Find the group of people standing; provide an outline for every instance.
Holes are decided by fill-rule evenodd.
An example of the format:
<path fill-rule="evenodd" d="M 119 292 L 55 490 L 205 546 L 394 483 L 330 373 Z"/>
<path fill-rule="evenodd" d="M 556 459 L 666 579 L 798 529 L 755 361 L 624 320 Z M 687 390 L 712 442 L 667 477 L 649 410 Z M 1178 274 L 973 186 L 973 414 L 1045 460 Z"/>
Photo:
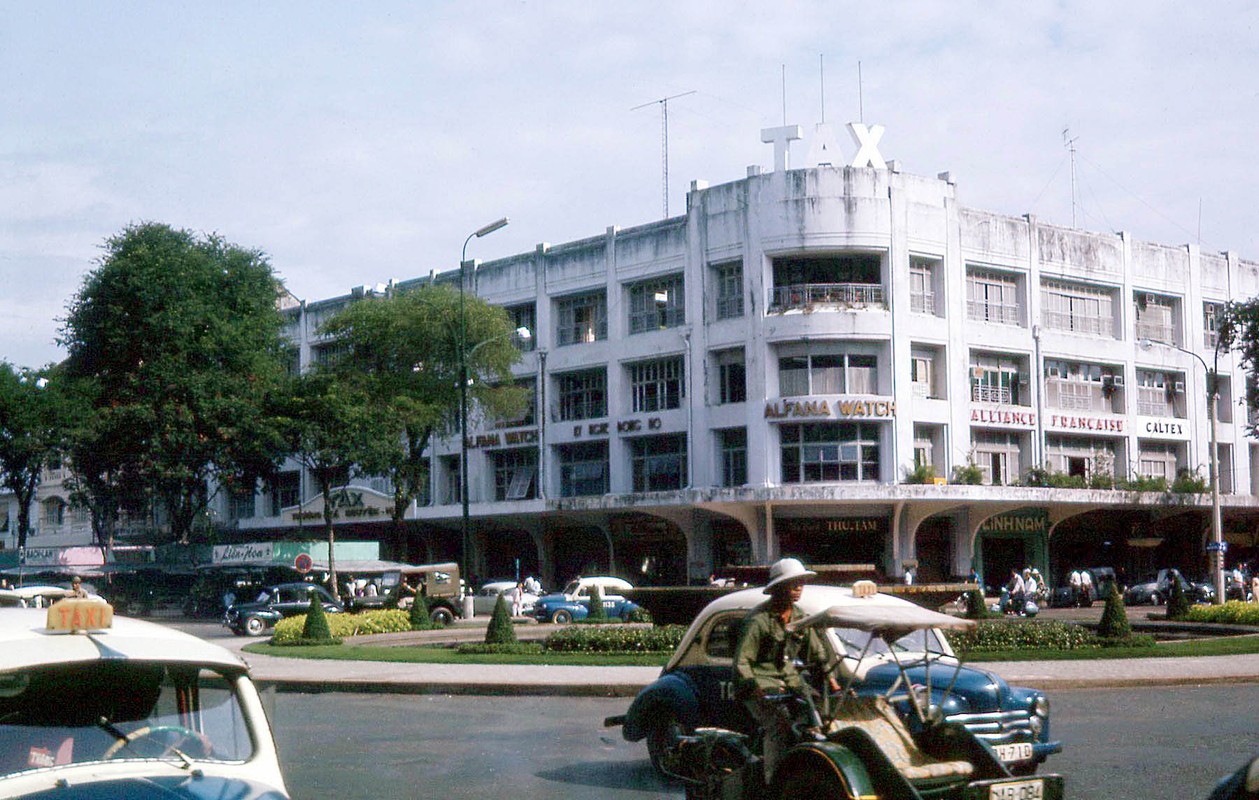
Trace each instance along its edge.
<path fill-rule="evenodd" d="M 1032 568 L 1025 568 L 1020 571 L 1017 567 L 1011 569 L 1011 575 L 1006 585 L 1002 604 L 1003 610 L 1007 613 L 1024 614 L 1029 603 L 1039 603 L 1044 601 L 1048 591 L 1047 587 L 1038 569 Z"/>
<path fill-rule="evenodd" d="M 1092 574 L 1088 569 L 1083 570 L 1075 569 L 1069 574 L 1069 586 L 1071 590 L 1073 605 L 1083 607 L 1090 606 L 1095 598 L 1095 588 Z"/>

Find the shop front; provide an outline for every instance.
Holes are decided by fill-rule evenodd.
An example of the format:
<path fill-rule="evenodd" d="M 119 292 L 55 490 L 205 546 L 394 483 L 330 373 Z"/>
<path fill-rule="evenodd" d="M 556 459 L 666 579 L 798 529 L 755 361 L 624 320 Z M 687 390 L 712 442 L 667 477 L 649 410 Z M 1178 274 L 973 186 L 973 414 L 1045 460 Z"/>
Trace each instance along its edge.
<path fill-rule="evenodd" d="M 1002 513 L 989 518 L 980 525 L 974 544 L 972 562 L 982 581 L 990 592 L 997 592 L 1008 580 L 1013 570 L 1038 569 L 1051 587 L 1054 579 L 1049 570 L 1048 543 L 1050 526 L 1048 513 L 1045 509 L 1030 508 Z"/>

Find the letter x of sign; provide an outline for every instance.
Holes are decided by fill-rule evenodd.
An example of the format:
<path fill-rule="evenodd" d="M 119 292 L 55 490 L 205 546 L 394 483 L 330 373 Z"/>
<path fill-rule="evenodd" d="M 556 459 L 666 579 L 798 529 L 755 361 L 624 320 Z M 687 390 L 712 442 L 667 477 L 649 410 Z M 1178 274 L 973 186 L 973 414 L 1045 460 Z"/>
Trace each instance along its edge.
<path fill-rule="evenodd" d="M 855 143 L 859 148 L 850 165 L 857 168 L 870 167 L 876 169 L 886 169 L 886 163 L 878 150 L 878 143 L 885 131 L 884 127 L 880 125 L 867 126 L 861 123 L 849 123 L 847 127 Z"/>

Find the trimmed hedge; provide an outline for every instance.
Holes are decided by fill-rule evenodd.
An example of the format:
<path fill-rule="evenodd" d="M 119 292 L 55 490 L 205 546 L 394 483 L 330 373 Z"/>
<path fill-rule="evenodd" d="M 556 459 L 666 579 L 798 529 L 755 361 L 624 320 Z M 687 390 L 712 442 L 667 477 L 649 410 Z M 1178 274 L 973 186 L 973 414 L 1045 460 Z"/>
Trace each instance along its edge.
<path fill-rule="evenodd" d="M 1259 625 L 1259 603 L 1247 602 L 1233 600 L 1220 605 L 1193 605 L 1183 619 L 1193 622 L 1218 623 L 1250 625 Z"/>
<path fill-rule="evenodd" d="M 506 645 L 516 643 L 517 639 L 513 627 L 511 613 L 508 607 L 508 600 L 505 593 L 500 593 L 497 598 L 490 621 L 487 626 L 484 643 L 488 645 Z"/>
<path fill-rule="evenodd" d="M 397 609 L 372 610 L 357 614 L 339 613 L 326 616 L 331 637 L 342 639 L 357 635 L 384 633 L 404 632 L 412 629 L 408 613 Z M 293 644 L 304 639 L 303 632 L 307 615 L 298 615 L 277 622 L 272 638 L 272 644 L 283 645 Z"/>
<path fill-rule="evenodd" d="M 566 627 L 549 635 L 543 644 L 548 652 L 592 653 L 672 653 L 680 643 L 687 626 L 667 625 L 648 629 L 624 626 L 594 627 Z"/>
<path fill-rule="evenodd" d="M 519 655 L 541 655 L 544 651 L 544 644 L 537 642 L 514 642 L 499 644 L 475 643 L 460 644 L 455 651 L 462 655 L 500 654 Z"/>
<path fill-rule="evenodd" d="M 948 638 L 954 649 L 964 653 L 971 652 L 1036 649 L 1054 649 L 1069 650 L 1098 645 L 1097 638 L 1093 632 L 1081 626 L 1058 621 L 1040 620 L 1011 621 L 994 620 L 980 622 L 968 630 L 950 632 Z"/>

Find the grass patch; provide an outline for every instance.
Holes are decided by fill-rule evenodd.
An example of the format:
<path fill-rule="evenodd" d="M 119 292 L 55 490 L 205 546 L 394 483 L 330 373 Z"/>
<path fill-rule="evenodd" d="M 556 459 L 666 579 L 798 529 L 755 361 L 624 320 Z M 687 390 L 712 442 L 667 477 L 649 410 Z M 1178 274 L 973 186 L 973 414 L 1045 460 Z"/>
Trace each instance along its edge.
<path fill-rule="evenodd" d="M 396 663 L 561 665 L 592 666 L 663 666 L 672 654 L 656 653 L 542 653 L 536 654 L 506 653 L 488 653 L 460 655 L 455 648 L 414 646 L 310 646 L 301 648 L 281 647 L 263 643 L 257 643 L 244 646 L 244 652 L 280 657 L 293 658 L 375 661 Z"/>
<path fill-rule="evenodd" d="M 966 660 L 970 663 L 1004 661 L 1053 661 L 1166 657 L 1191 657 L 1252 654 L 1259 653 L 1259 636 L 1231 636 L 1217 638 L 1158 643 L 1153 647 L 1084 647 L 1072 650 L 997 650 L 978 652 L 968 655 Z"/>

